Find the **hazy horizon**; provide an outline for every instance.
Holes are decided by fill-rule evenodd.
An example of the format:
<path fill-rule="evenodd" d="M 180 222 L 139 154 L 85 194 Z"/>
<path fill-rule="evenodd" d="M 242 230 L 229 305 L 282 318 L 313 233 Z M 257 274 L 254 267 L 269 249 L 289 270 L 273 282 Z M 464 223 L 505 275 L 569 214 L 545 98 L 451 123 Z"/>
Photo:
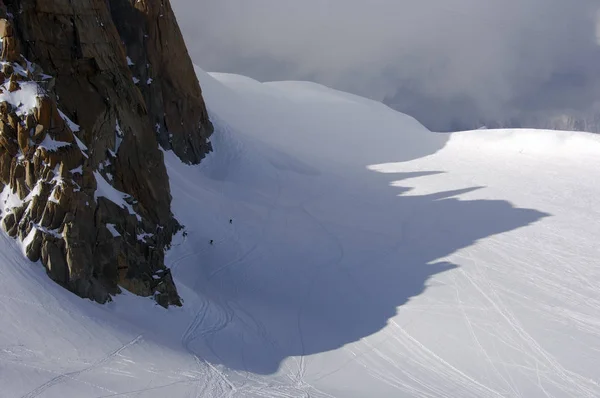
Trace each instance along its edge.
<path fill-rule="evenodd" d="M 484 3 L 477 0 L 428 0 L 419 2 L 403 0 L 319 0 L 296 1 L 254 0 L 204 1 L 176 0 L 173 4 L 194 61 L 207 70 L 243 74 L 262 81 L 283 80 L 309 80 L 385 102 L 416 117 L 432 129 L 444 130 L 474 127 L 488 123 L 502 125 L 532 125 L 549 128 L 553 124 L 585 128 L 585 123 L 596 125 L 594 117 L 600 108 L 600 6 L 596 1 L 536 0 L 491 0 Z"/>

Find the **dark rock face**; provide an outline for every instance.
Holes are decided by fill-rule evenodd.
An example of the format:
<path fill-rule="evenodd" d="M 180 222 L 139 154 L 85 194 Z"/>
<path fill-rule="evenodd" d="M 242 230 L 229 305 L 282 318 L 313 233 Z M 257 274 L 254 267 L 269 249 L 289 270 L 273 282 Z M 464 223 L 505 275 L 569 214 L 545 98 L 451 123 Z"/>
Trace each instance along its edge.
<path fill-rule="evenodd" d="M 182 36 L 169 1 L 147 0 L 110 0 L 110 7 L 116 26 L 125 45 L 128 57 L 128 62 L 137 86 L 143 94 L 150 118 L 162 147 L 173 150 L 186 163 L 198 163 L 211 148 L 206 139 L 212 134 L 213 129 L 208 117 L 201 90 Z"/>
<path fill-rule="evenodd" d="M 2 65 L 0 93 L 0 178 L 3 200 L 2 226 L 10 235 L 23 241 L 26 254 L 32 261 L 41 260 L 51 278 L 80 296 L 104 303 L 120 291 L 119 286 L 143 296 L 152 296 L 163 306 L 181 304 L 169 271 L 164 264 L 164 253 L 179 225 L 172 215 L 169 182 L 159 145 L 172 150 L 186 163 L 198 163 L 211 148 L 207 140 L 212 132 L 198 82 L 168 1 L 120 0 L 18 0 L 0 0 L 0 35 L 2 39 Z M 27 107 L 2 100 L 2 92 L 19 90 L 34 99 L 36 105 Z M 136 85 L 131 71 L 141 76 Z"/>

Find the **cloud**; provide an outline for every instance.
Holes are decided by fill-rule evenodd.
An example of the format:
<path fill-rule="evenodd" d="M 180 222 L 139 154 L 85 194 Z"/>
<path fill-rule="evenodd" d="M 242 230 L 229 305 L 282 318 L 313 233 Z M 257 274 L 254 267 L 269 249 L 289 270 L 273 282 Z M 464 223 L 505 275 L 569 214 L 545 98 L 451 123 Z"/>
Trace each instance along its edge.
<path fill-rule="evenodd" d="M 415 115 L 432 128 L 446 129 L 483 121 L 526 120 L 538 125 L 540 118 L 570 115 L 579 120 L 593 113 L 600 89 L 600 7 L 597 0 L 249 0 L 174 0 L 173 4 L 193 58 L 205 69 L 244 74 L 261 80 L 306 79 L 390 103 Z"/>

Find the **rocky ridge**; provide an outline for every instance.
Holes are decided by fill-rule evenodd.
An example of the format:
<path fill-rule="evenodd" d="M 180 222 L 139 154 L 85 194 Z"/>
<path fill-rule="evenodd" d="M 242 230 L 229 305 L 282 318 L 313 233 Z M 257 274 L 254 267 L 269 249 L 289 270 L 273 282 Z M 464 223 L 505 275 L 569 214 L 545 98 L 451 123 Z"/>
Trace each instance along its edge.
<path fill-rule="evenodd" d="M 0 196 L 3 229 L 21 242 L 28 259 L 42 263 L 52 279 L 80 296 L 105 303 L 123 287 L 139 295 L 153 297 L 161 306 L 182 305 L 169 270 L 164 263 L 164 252 L 180 225 L 171 214 L 169 182 L 159 144 L 166 150 L 172 149 L 185 163 L 198 163 L 210 149 L 208 138 L 212 132 L 198 83 L 179 30 L 168 1 L 120 0 L 40 0 L 0 1 L 0 35 L 2 39 L 0 86 Z M 178 54 L 177 66 L 169 65 L 169 56 Z M 136 32 L 130 36 L 124 25 Z M 147 79 L 144 83 L 134 74 Z"/>

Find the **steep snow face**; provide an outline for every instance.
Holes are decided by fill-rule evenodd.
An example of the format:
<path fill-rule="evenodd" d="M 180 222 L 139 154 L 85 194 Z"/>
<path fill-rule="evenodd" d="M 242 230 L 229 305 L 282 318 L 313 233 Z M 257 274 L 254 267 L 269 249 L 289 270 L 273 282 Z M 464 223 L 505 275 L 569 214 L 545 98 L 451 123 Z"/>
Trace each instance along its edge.
<path fill-rule="evenodd" d="M 103 306 L 80 300 L 47 280 L 39 265 L 24 261 L 19 247 L 8 238 L 0 237 L 0 382 L 6 397 L 123 396 L 263 397 L 267 396 L 356 397 L 592 397 L 600 395 L 600 291 L 597 287 L 600 228 L 597 201 L 600 190 L 591 177 L 600 166 L 600 135 L 527 130 L 475 131 L 441 135 L 431 133 L 412 119 L 377 103 L 308 83 L 286 82 L 263 84 L 238 76 L 198 72 L 216 130 L 211 142 L 215 150 L 200 166 L 185 166 L 170 152 L 165 153 L 176 216 L 186 227 L 166 256 L 185 306 L 164 310 L 148 300 L 126 294 Z"/>

